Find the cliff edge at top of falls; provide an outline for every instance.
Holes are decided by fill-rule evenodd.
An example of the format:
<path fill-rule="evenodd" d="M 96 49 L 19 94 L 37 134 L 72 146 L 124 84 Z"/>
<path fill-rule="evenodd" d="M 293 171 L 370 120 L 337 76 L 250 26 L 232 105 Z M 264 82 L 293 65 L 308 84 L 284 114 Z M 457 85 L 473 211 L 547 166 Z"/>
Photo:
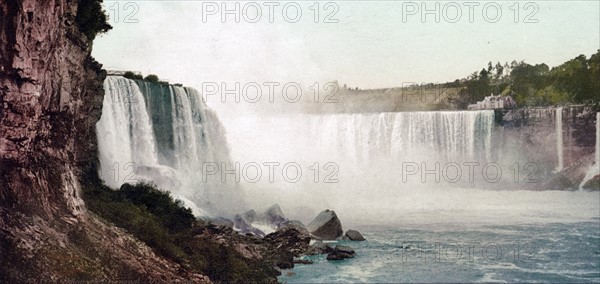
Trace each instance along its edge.
<path fill-rule="evenodd" d="M 90 55 L 92 42 L 81 30 L 76 21 L 78 2 L 88 6 L 96 1 L 58 0 L 7 0 L 0 3 L 0 116 L 0 282 L 83 280 L 137 280 L 174 282 L 181 281 L 209 282 L 207 277 L 186 271 L 181 265 L 159 257 L 147 246 L 124 231 L 106 223 L 87 211 L 81 197 L 79 180 L 84 172 L 93 172 L 96 161 L 96 139 L 93 127 L 100 117 L 103 97 L 102 82 L 105 76 L 100 66 Z"/>

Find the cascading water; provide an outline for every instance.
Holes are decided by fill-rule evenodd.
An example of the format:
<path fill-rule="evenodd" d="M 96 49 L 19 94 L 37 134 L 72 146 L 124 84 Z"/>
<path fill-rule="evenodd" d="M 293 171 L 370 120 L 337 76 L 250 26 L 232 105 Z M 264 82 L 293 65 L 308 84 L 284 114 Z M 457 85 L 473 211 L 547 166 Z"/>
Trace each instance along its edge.
<path fill-rule="evenodd" d="M 494 111 L 464 111 L 462 112 L 407 112 L 368 114 L 344 114 L 313 117 L 311 121 L 311 129 L 316 130 L 311 133 L 312 140 L 319 141 L 319 148 L 331 153 L 337 153 L 341 155 L 352 155 L 357 162 L 373 161 L 377 154 L 399 158 L 418 150 L 430 151 L 440 155 L 447 160 L 454 160 L 459 158 L 479 158 L 479 160 L 489 159 L 491 154 L 491 137 L 494 120 Z M 298 125 L 299 121 L 293 124 Z"/>
<path fill-rule="evenodd" d="M 562 171 L 564 167 L 564 156 L 563 143 L 564 145 L 563 138 L 563 107 L 558 107 L 556 110 L 556 136 L 557 150 L 557 154 L 558 164 L 556 170 L 558 172 Z"/>
<path fill-rule="evenodd" d="M 122 77 L 108 76 L 103 84 L 106 92 L 103 104 L 103 114 L 96 127 L 99 142 L 100 174 L 107 185 L 116 188 L 125 183 L 134 183 L 142 180 L 152 182 L 183 200 L 190 200 L 195 204 L 187 204 L 199 214 L 204 214 L 195 205 L 214 214 L 231 214 L 229 204 L 240 205 L 241 193 L 236 184 L 222 182 L 219 175 L 202 178 L 202 166 L 206 163 L 213 163 L 217 165 L 224 163 L 230 164 L 229 152 L 223 129 L 216 115 L 204 105 L 199 94 L 194 89 L 130 80 Z"/>
<path fill-rule="evenodd" d="M 596 114 L 596 131 L 595 150 L 594 157 L 595 155 L 594 163 L 588 170 L 583 180 L 580 184 L 579 189 L 580 187 L 580 190 L 592 179 L 597 176 L 600 175 L 600 112 Z"/>

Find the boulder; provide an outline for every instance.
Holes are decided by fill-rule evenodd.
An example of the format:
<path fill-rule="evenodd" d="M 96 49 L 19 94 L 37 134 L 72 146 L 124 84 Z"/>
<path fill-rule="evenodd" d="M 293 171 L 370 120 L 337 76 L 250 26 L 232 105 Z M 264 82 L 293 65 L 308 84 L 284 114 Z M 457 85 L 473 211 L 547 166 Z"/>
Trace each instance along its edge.
<path fill-rule="evenodd" d="M 305 235 L 299 232 L 296 228 L 288 227 L 267 235 L 265 236 L 264 241 L 271 245 L 271 247 L 278 249 L 282 249 L 291 252 L 295 256 L 299 256 L 305 253 L 309 246 L 311 239 L 309 235 Z"/>
<path fill-rule="evenodd" d="M 344 238 L 345 240 L 356 241 L 365 241 L 365 239 L 360 232 L 359 232 L 355 230 L 349 230 L 345 232 Z"/>
<path fill-rule="evenodd" d="M 225 227 L 232 228 L 234 227 L 234 222 L 229 219 L 221 217 L 216 217 L 212 218 L 209 218 L 208 220 L 208 224 L 212 224 L 212 225 Z"/>
<path fill-rule="evenodd" d="M 313 264 L 314 262 L 310 260 L 302 259 L 294 259 L 294 264 Z"/>
<path fill-rule="evenodd" d="M 278 204 L 274 204 L 266 210 L 264 214 L 266 222 L 270 225 L 276 228 L 282 223 L 286 221 L 287 221 L 279 205 Z"/>
<path fill-rule="evenodd" d="M 330 253 L 334 249 L 332 247 L 325 243 L 321 241 L 317 241 L 311 245 L 310 246 L 306 251 L 305 254 L 307 255 L 326 254 Z"/>
<path fill-rule="evenodd" d="M 582 187 L 584 189 L 590 191 L 599 191 L 600 189 L 600 175 L 597 175 L 585 183 Z"/>
<path fill-rule="evenodd" d="M 335 240 L 342 236 L 343 232 L 341 223 L 337 216 L 335 212 L 331 210 L 325 210 L 320 213 L 315 219 L 308 224 L 307 228 L 310 233 L 316 238 L 324 240 Z"/>
<path fill-rule="evenodd" d="M 285 221 L 279 224 L 279 225 L 276 231 L 279 231 L 288 228 L 294 228 L 298 230 L 302 235 L 310 236 L 310 234 L 307 229 L 301 221 L 295 220 L 291 220 L 289 221 Z"/>
<path fill-rule="evenodd" d="M 279 249 L 281 250 L 277 250 L 270 252 L 270 254 L 266 257 L 268 261 L 272 263 L 276 266 L 281 269 L 289 269 L 294 267 L 294 258 L 291 252 L 284 250 Z"/>
<path fill-rule="evenodd" d="M 247 223 L 241 215 L 236 215 L 234 218 L 234 227 L 239 230 L 240 233 L 245 234 L 249 234 L 260 237 L 264 237 L 265 233 L 258 229 Z"/>
<path fill-rule="evenodd" d="M 350 247 L 346 246 L 338 245 L 327 255 L 327 260 L 342 260 L 348 258 L 353 258 L 355 255 L 355 251 Z"/>
<path fill-rule="evenodd" d="M 258 216 L 255 210 L 252 209 L 242 214 L 241 216 L 244 220 L 246 223 L 251 224 L 258 220 Z"/>

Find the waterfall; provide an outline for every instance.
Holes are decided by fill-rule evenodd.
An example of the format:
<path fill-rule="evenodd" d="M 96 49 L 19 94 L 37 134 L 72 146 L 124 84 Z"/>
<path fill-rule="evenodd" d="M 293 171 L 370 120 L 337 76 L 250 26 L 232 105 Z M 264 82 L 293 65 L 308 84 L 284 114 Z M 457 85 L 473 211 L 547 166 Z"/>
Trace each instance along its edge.
<path fill-rule="evenodd" d="M 138 165 L 157 166 L 158 162 L 152 127 L 144 103 L 144 98 L 137 84 L 131 80 L 125 80 L 108 76 L 104 83 L 105 95 L 103 103 L 103 113 L 96 127 L 98 142 L 100 162 L 100 172 L 107 186 L 118 187 L 129 179 L 129 175 L 123 176 L 123 167 L 127 170 Z"/>
<path fill-rule="evenodd" d="M 596 116 L 596 135 L 595 154 L 595 163 L 596 173 L 600 175 L 600 111 Z"/>
<path fill-rule="evenodd" d="M 164 190 L 168 190 L 181 199 L 193 202 L 190 207 L 196 206 L 215 214 L 227 214 L 229 204 L 239 204 L 241 196 L 237 184 L 221 182 L 220 174 L 203 179 L 202 172 L 204 163 L 213 163 L 217 165 L 230 162 L 229 153 L 224 130 L 216 115 L 202 103 L 201 97 L 194 89 L 132 80 L 115 76 L 108 76 L 104 82 L 105 94 L 102 116 L 96 126 L 100 160 L 100 175 L 108 186 L 117 188 L 126 183 L 134 183 L 140 181 L 152 182 Z M 201 215 L 207 212 L 194 212 Z"/>
<path fill-rule="evenodd" d="M 556 134 L 557 152 L 558 164 L 555 172 L 559 172 L 563 170 L 564 166 L 563 143 L 563 107 L 560 107 L 556 109 Z"/>
<path fill-rule="evenodd" d="M 595 155 L 594 163 L 595 164 L 591 165 L 587 172 L 579 187 L 581 191 L 586 183 L 595 177 L 599 175 L 600 175 L 600 113 L 599 111 L 596 115 L 596 133 L 595 146 L 595 150 L 594 157 Z"/>
<path fill-rule="evenodd" d="M 484 159 L 489 159 L 491 154 L 491 137 L 494 120 L 494 111 L 464 111 L 462 112 L 406 112 L 371 114 L 333 115 L 324 116 L 318 122 L 313 124 L 319 132 L 315 138 L 320 138 L 320 147 L 334 151 L 340 154 L 349 153 L 353 155 L 356 161 L 368 161 L 373 159 L 373 155 L 380 154 L 386 156 L 399 157 L 418 149 L 439 153 L 448 160 L 461 158 Z M 323 124 L 319 128 L 318 124 Z"/>
<path fill-rule="evenodd" d="M 232 155 L 239 161 L 277 161 L 284 162 L 302 160 L 312 162 L 325 160 L 346 163 L 348 167 L 379 163 L 383 161 L 416 160 L 427 158 L 450 161 L 490 161 L 492 153 L 492 138 L 494 123 L 494 111 L 479 111 L 400 112 L 353 114 L 299 115 L 281 115 L 273 117 L 233 117 L 226 120 L 229 141 L 234 145 Z"/>

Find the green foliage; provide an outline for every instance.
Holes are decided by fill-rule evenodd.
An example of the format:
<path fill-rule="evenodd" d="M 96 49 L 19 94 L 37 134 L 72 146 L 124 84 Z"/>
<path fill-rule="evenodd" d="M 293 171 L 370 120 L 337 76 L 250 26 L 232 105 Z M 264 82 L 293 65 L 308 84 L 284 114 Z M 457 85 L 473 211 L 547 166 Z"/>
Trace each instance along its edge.
<path fill-rule="evenodd" d="M 467 104 L 476 102 L 491 94 L 512 95 L 518 106 L 542 106 L 575 103 L 600 103 L 600 50 L 595 53 L 588 60 L 584 54 L 551 69 L 545 64 L 530 65 L 522 61 L 521 62 L 513 61 L 509 66 L 508 62 L 503 65 L 499 63 L 493 65 L 490 61 L 487 67 L 470 75 L 462 86 L 463 88 L 460 93 L 459 107 L 465 108 Z M 458 81 L 447 83 L 456 85 Z"/>
<path fill-rule="evenodd" d="M 109 31 L 112 27 L 108 22 L 108 18 L 105 12 L 102 8 L 102 0 L 78 0 L 78 5 L 77 14 L 75 19 L 81 31 L 85 34 L 88 39 L 92 40 L 99 34 Z"/>
<path fill-rule="evenodd" d="M 136 74 L 130 71 L 128 71 L 124 73 L 123 77 L 130 79 L 139 80 L 143 80 L 143 76 L 141 75 Z"/>
<path fill-rule="evenodd" d="M 246 259 L 233 248 L 218 243 L 210 237 L 197 237 L 194 232 L 198 230 L 198 224 L 190 209 L 184 208 L 182 202 L 178 200 L 174 200 L 168 192 L 161 191 L 151 184 L 140 183 L 135 185 L 125 184 L 117 191 L 106 187 L 98 177 L 94 170 L 90 169 L 82 177 L 83 196 L 88 209 L 110 222 L 125 229 L 134 236 L 152 248 L 157 254 L 183 264 L 190 269 L 198 273 L 209 276 L 214 283 L 247 282 L 264 282 L 272 278 L 277 273 L 272 266 L 260 261 Z"/>
<path fill-rule="evenodd" d="M 157 75 L 151 74 L 149 75 L 148 75 L 143 79 L 146 81 L 154 83 L 158 83 L 159 81 L 159 77 Z"/>

